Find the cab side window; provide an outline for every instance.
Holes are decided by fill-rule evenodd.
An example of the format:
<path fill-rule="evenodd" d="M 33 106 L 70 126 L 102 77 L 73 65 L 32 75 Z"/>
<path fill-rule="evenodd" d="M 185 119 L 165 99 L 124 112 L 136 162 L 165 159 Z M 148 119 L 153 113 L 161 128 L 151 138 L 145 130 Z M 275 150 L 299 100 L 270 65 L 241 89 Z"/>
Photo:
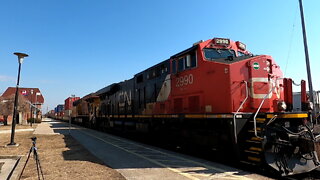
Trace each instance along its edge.
<path fill-rule="evenodd" d="M 176 72 L 176 60 L 173 60 L 172 63 L 172 73 L 175 74 Z"/>
<path fill-rule="evenodd" d="M 184 63 L 185 65 L 185 58 L 179 58 L 178 61 L 178 72 L 180 72 L 184 70 L 185 68 Z"/>
<path fill-rule="evenodd" d="M 191 68 L 196 67 L 197 66 L 197 62 L 196 51 L 194 51 L 194 52 L 190 54 L 191 60 Z"/>
<path fill-rule="evenodd" d="M 197 62 L 196 51 L 194 51 L 179 57 L 179 58 L 172 61 L 172 73 L 175 74 L 177 72 L 182 72 L 182 71 L 194 68 L 197 66 Z"/>
<path fill-rule="evenodd" d="M 196 51 L 193 52 L 189 54 L 185 57 L 185 69 L 188 69 L 196 67 L 197 65 Z"/>

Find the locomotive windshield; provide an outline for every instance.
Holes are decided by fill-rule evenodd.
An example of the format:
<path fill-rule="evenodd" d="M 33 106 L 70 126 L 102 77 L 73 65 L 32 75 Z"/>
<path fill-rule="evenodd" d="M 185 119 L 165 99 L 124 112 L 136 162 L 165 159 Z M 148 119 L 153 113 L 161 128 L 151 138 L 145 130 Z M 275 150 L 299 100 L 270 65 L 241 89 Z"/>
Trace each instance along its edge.
<path fill-rule="evenodd" d="M 246 54 L 239 51 L 238 52 L 238 57 L 245 56 Z"/>
<path fill-rule="evenodd" d="M 235 57 L 236 55 L 234 50 L 226 49 L 217 49 L 205 48 L 204 51 L 205 58 L 209 60 L 219 59 L 223 58 L 226 59 L 224 58 Z"/>

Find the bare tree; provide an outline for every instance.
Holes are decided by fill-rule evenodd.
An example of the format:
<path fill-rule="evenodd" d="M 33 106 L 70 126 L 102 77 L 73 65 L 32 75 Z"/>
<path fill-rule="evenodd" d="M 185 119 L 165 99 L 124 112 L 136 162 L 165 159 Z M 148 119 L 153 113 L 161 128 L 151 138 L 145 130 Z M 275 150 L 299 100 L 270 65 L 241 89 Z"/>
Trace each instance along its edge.
<path fill-rule="evenodd" d="M 10 95 L 12 96 L 4 97 L 0 97 L 0 116 L 1 114 L 4 118 L 4 125 L 7 125 L 8 116 L 13 115 L 14 103 L 14 95 Z M 22 113 L 29 112 L 30 110 L 30 105 L 28 104 L 26 99 L 21 95 L 19 95 L 18 98 L 18 112 L 24 112 Z M 18 121 L 17 123 L 19 123 Z"/>
<path fill-rule="evenodd" d="M 0 114 L 3 115 L 4 119 L 4 125 L 7 125 L 7 122 L 8 116 L 13 114 L 13 104 L 14 100 L 12 98 L 8 98 L 0 97 Z"/>

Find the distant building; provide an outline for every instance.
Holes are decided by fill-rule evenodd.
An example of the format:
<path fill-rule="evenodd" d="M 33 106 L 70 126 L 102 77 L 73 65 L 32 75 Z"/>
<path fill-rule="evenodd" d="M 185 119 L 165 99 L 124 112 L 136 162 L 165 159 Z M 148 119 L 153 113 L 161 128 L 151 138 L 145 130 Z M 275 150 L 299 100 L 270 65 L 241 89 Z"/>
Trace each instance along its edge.
<path fill-rule="evenodd" d="M 19 112 L 19 119 L 21 119 L 20 123 L 26 122 L 27 119 L 32 117 L 37 118 L 41 118 L 42 113 L 41 111 L 42 105 L 44 102 L 44 98 L 39 88 L 19 88 L 18 94 L 22 97 L 21 99 L 26 103 L 28 104 L 29 108 L 28 112 Z M 6 89 L 6 90 L 1 96 L 2 99 L 7 99 L 11 98 L 15 96 L 16 88 L 17 87 L 10 87 Z M 11 117 L 8 118 L 9 121 L 12 120 L 12 115 L 10 115 Z"/>
<path fill-rule="evenodd" d="M 30 103 L 34 104 L 39 105 L 39 106 L 41 110 L 41 106 L 44 102 L 44 97 L 43 97 L 39 88 L 19 88 L 19 93 L 25 97 Z M 16 88 L 17 87 L 9 87 L 2 95 L 2 97 L 6 97 L 15 94 Z"/>

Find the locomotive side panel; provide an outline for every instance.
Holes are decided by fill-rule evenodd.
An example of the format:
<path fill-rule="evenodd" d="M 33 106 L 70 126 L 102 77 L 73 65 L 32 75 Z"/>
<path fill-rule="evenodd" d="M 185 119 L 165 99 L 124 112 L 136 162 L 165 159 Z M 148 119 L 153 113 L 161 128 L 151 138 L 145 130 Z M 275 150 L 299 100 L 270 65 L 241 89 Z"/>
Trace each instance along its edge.
<path fill-rule="evenodd" d="M 140 115 L 145 115 L 160 114 L 164 112 L 166 108 L 168 108 L 166 101 L 169 93 L 170 93 L 171 89 L 166 86 L 169 86 L 168 81 L 170 81 L 170 76 L 168 76 L 170 71 L 170 67 L 169 60 L 166 60 L 136 75 L 135 76 L 134 92 L 135 108 L 136 106 L 135 114 L 137 115 L 142 114 Z"/>

